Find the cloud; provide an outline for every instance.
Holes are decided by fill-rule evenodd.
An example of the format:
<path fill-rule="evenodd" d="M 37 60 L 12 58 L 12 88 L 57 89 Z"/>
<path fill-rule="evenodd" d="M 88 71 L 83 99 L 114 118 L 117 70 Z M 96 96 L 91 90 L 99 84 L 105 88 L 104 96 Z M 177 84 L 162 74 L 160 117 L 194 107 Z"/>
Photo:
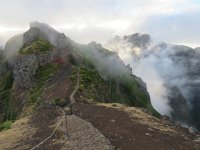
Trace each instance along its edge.
<path fill-rule="evenodd" d="M 198 10 L 199 11 L 194 11 L 190 13 L 182 13 L 171 16 L 158 16 L 160 15 L 153 16 L 147 19 L 143 25 L 141 26 L 140 31 L 143 31 L 148 33 L 152 35 L 157 39 L 162 39 L 160 40 L 176 44 L 186 44 L 190 45 L 195 44 L 200 46 L 200 42 L 199 38 L 200 32 L 199 25 L 200 27 L 200 11 Z"/>
<path fill-rule="evenodd" d="M 72 36 L 75 41 L 82 42 L 86 42 L 94 40 L 100 42 L 104 42 L 115 35 L 123 35 L 138 32 L 150 32 L 154 35 L 154 31 L 158 26 L 158 30 L 154 36 L 165 40 L 167 35 L 169 37 L 169 41 L 173 41 L 177 31 L 174 26 L 174 30 L 169 34 L 165 32 L 166 36 L 163 36 L 162 23 L 160 26 L 159 22 L 169 21 L 166 18 L 182 16 L 179 20 L 174 19 L 175 24 L 185 20 L 184 16 L 187 15 L 192 16 L 195 11 L 199 9 L 200 4 L 197 2 L 189 0 L 140 0 L 142 1 L 134 0 L 83 0 L 85 1 L 77 0 L 40 0 L 39 2 L 34 0 L 1 0 L 0 11 L 0 27 L 5 28 L 20 28 L 24 30 L 28 28 L 29 23 L 36 20 L 42 22 L 48 23 L 54 27 L 58 27 L 57 29 L 66 33 L 66 35 Z M 6 34 L 4 29 L 4 35 L 0 29 L 0 34 L 6 39 L 12 35 Z M 185 36 L 180 41 L 185 42 L 192 37 Z M 193 38 L 195 37 L 196 43 L 199 42 L 198 35 L 194 33 Z M 185 24 L 184 26 L 179 26 L 184 31 L 189 26 Z M 200 30 L 196 26 L 191 30 Z M 155 25 L 154 20 L 156 19 L 159 25 Z M 194 22 L 198 19 L 193 18 L 192 22 Z M 192 27 L 192 23 L 188 25 Z M 200 16 L 196 13 L 197 17 Z M 14 35 L 15 31 L 12 31 Z M 80 35 L 77 35 L 79 31 Z M 103 33 L 106 35 L 103 37 Z M 82 34 L 84 38 L 81 38 Z"/>

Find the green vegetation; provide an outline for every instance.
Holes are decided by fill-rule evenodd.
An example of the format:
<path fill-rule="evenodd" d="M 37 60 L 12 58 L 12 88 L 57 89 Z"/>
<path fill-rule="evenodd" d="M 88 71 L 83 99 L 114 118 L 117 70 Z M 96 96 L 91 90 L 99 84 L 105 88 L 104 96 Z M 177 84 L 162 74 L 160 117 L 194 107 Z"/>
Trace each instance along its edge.
<path fill-rule="evenodd" d="M 77 59 L 78 65 L 83 66 L 80 68 L 81 84 L 81 91 L 84 95 L 85 98 L 102 102 L 114 102 L 126 104 L 130 106 L 143 107 L 147 109 L 155 116 L 160 116 L 153 107 L 151 103 L 149 94 L 141 85 L 138 80 L 136 76 L 132 75 L 132 71 L 127 67 L 125 66 L 116 53 L 110 51 L 100 47 L 98 49 L 98 44 L 92 48 L 85 46 L 79 46 L 74 49 Z M 75 80 L 76 74 L 76 68 L 72 75 L 72 79 Z"/>
<path fill-rule="evenodd" d="M 11 123 L 16 117 L 16 113 L 15 113 L 11 103 L 12 101 L 12 94 L 13 78 L 13 74 L 10 72 L 9 72 L 5 74 L 0 78 L 0 110 L 1 116 L 4 116 L 3 121 L 4 121 L 0 126 L 0 128 L 1 130 L 10 128 Z M 36 83 L 34 87 L 29 90 L 28 89 L 27 95 L 29 99 L 29 104 L 36 104 L 36 105 L 32 105 L 34 106 L 34 108 L 37 104 L 39 98 L 42 94 L 44 89 L 43 86 L 46 82 L 49 79 L 53 76 L 54 76 L 57 71 L 58 67 L 57 64 L 49 64 L 47 65 L 39 68 L 36 72 L 35 77 Z"/>
<path fill-rule="evenodd" d="M 10 129 L 13 122 L 11 121 L 6 121 L 1 124 L 0 125 L 0 131 Z"/>
<path fill-rule="evenodd" d="M 38 40 L 34 42 L 29 45 L 25 46 L 24 46 L 19 50 L 19 54 L 27 54 L 38 53 L 42 53 L 47 52 L 53 50 L 54 46 L 52 44 L 45 40 Z"/>
<path fill-rule="evenodd" d="M 4 106 L 1 108 L 0 109 L 0 113 L 3 113 L 5 117 L 4 120 L 14 120 L 15 118 L 15 114 L 12 110 L 10 106 L 11 93 L 11 89 L 13 84 L 13 76 L 11 72 L 9 72 L 5 74 L 1 77 L 0 82 L 0 106 Z"/>
<path fill-rule="evenodd" d="M 11 72 L 9 72 L 4 75 L 2 77 L 0 81 L 0 91 L 7 90 L 7 89 L 11 89 L 13 84 L 13 76 Z"/>
<path fill-rule="evenodd" d="M 159 117 L 160 115 L 153 107 L 150 101 L 150 97 L 149 97 L 148 93 L 139 88 L 140 85 L 136 82 L 133 76 L 128 76 L 130 77 L 125 77 L 122 81 L 122 86 L 123 84 L 124 91 L 128 97 L 129 100 L 131 100 L 131 106 L 143 107 L 148 109 L 154 116 Z"/>
<path fill-rule="evenodd" d="M 60 107 L 64 106 L 67 102 L 66 99 L 57 97 L 57 99 L 56 97 L 53 101 L 53 104 Z M 69 101 L 68 100 L 68 102 L 69 102 Z"/>
<path fill-rule="evenodd" d="M 37 83 L 30 91 L 30 102 L 33 103 L 37 102 L 38 98 L 42 95 L 43 91 L 43 86 L 49 78 L 53 77 L 55 73 L 56 73 L 58 68 L 57 64 L 49 64 L 43 67 L 40 67 L 37 71 L 35 77 L 37 81 L 36 83 Z"/>
<path fill-rule="evenodd" d="M 91 101 L 106 102 L 115 102 L 129 105 L 130 106 L 144 107 L 148 109 L 153 115 L 158 116 L 160 115 L 155 111 L 150 102 L 148 94 L 137 87 L 140 86 L 136 84 L 138 84 L 135 80 L 134 76 L 129 76 L 127 75 L 120 79 L 120 81 L 117 81 L 117 79 L 112 79 L 104 80 L 95 69 L 88 69 L 84 67 L 80 67 L 79 69 L 80 77 L 80 91 L 86 100 L 87 99 Z M 74 84 L 76 84 L 77 74 L 77 67 L 74 67 L 71 77 L 71 78 L 74 82 Z"/>
<path fill-rule="evenodd" d="M 102 78 L 96 70 L 92 69 L 88 69 L 84 67 L 80 67 L 80 89 L 83 93 L 86 98 L 91 100 L 95 100 L 99 102 L 114 102 L 125 103 L 129 105 L 131 105 L 131 101 L 127 101 L 128 97 L 123 91 L 119 89 L 120 87 L 119 83 L 118 83 L 113 80 L 109 80 L 107 81 Z M 74 82 L 76 80 L 77 72 L 77 68 L 75 68 L 71 76 L 71 78 Z"/>

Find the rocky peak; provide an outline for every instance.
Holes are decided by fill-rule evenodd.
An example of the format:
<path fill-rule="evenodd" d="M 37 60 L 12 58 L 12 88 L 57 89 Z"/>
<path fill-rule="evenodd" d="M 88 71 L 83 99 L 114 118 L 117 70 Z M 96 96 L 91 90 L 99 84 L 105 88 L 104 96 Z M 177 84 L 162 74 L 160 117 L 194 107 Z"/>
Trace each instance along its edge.
<path fill-rule="evenodd" d="M 51 27 L 49 25 L 37 22 L 34 22 L 30 24 L 30 29 L 23 34 L 14 37 L 9 40 L 6 45 L 6 54 L 9 55 L 16 56 L 9 60 L 5 63 L 0 66 L 0 75 L 4 73 L 9 70 L 13 70 L 14 79 L 14 83 L 19 87 L 24 88 L 28 88 L 33 85 L 32 84 L 33 81 L 32 78 L 38 68 L 52 62 L 59 57 L 65 57 L 70 50 L 71 46 L 71 44 L 69 40 L 65 35 L 58 32 Z M 55 47 L 52 51 L 51 47 Z M 39 48 L 42 49 L 40 48 L 44 49 L 40 51 Z M 52 43 L 52 46 L 48 46 L 51 45 Z"/>
<path fill-rule="evenodd" d="M 41 39 L 48 40 L 48 38 L 46 34 L 42 32 L 39 28 L 33 27 L 31 27 L 28 31 L 24 33 L 23 38 L 23 43 L 24 45 L 28 45 L 37 40 Z"/>
<path fill-rule="evenodd" d="M 127 41 L 136 47 L 143 48 L 144 48 L 144 49 L 148 47 L 151 41 L 151 39 L 150 35 L 146 34 L 142 34 L 136 33 L 131 35 L 125 36 L 122 38 Z"/>
<path fill-rule="evenodd" d="M 36 22 L 32 22 L 31 24 L 30 22 L 30 27 L 33 28 L 38 28 L 41 33 L 36 36 L 40 37 L 41 35 L 45 35 L 44 37 L 42 36 L 44 38 L 56 47 L 60 49 L 64 49 L 70 47 L 71 47 L 71 43 L 70 39 L 66 37 L 63 33 L 60 33 L 48 25 L 43 23 Z M 30 31 L 32 30 L 28 31 L 28 32 L 32 32 Z"/>
<path fill-rule="evenodd" d="M 94 41 L 93 41 L 89 43 L 88 46 L 95 49 L 101 49 L 102 48 L 101 44 L 99 44 Z"/>

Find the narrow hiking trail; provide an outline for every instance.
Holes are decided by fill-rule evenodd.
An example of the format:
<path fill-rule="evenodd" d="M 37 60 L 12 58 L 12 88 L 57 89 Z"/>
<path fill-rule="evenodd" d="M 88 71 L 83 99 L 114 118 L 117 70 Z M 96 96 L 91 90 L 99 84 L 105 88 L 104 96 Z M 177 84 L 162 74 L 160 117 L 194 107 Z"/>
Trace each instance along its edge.
<path fill-rule="evenodd" d="M 68 66 L 59 73 L 48 84 L 50 88 L 45 91 L 42 101 L 47 103 L 38 107 L 35 112 L 21 124 L 19 123 L 7 131 L 3 131 L 7 138 L 0 136 L 0 143 L 4 143 L 0 149 L 11 150 L 29 150 L 40 143 L 44 143 L 35 148 L 35 150 L 94 150 L 92 149 L 101 150 L 106 150 L 121 149 L 130 150 L 134 149 L 139 150 L 153 150 L 158 149 L 167 150 L 171 149 L 182 150 L 200 150 L 200 144 L 194 141 L 193 137 L 184 129 L 160 119 L 154 118 L 142 111 L 138 108 L 123 106 L 119 104 L 99 104 L 87 102 L 87 100 L 81 99 L 76 96 L 78 94 L 81 77 L 77 71 L 75 75 L 77 79 L 73 85 L 70 81 L 70 72 Z M 62 98 L 67 97 L 67 104 L 62 107 L 65 113 L 50 103 L 53 98 L 60 97 Z M 72 105 L 74 110 L 72 115 L 67 115 L 64 113 L 70 114 L 70 104 Z M 17 135 L 9 134 L 9 132 L 14 130 Z M 54 135 L 52 135 L 58 124 L 60 124 Z"/>
<path fill-rule="evenodd" d="M 60 143 L 60 149 L 63 150 L 81 150 L 79 149 L 86 150 L 94 150 L 92 149 L 101 150 L 113 150 L 113 147 L 108 139 L 102 134 L 89 122 L 80 118 L 75 115 L 67 115 L 65 111 L 64 112 L 65 108 L 57 107 L 62 113 L 59 118 L 58 122 L 55 128 L 49 136 L 43 140 L 38 144 L 31 149 L 31 150 L 40 149 L 45 149 L 43 145 L 51 143 L 50 144 L 50 148 L 52 149 L 54 148 L 53 141 L 58 141 L 55 143 Z M 74 89 L 70 95 L 70 104 L 71 106 L 76 103 L 75 96 L 79 88 L 80 77 L 79 70 L 78 68 L 77 75 L 77 81 L 76 85 Z M 52 137 L 54 136 L 54 135 L 60 137 L 56 139 Z M 58 136 L 57 135 L 61 134 Z"/>
<path fill-rule="evenodd" d="M 75 103 L 75 98 L 74 97 L 77 92 L 79 88 L 80 82 L 80 70 L 78 67 L 77 74 L 77 83 L 74 90 L 73 91 L 70 95 L 70 101 L 71 105 Z"/>
<path fill-rule="evenodd" d="M 89 122 L 80 118 L 75 115 L 66 115 L 67 125 L 67 135 L 69 136 L 63 136 L 63 141 L 60 143 L 63 143 L 62 150 L 95 150 L 113 150 L 113 148 L 109 140 L 103 135 Z M 77 74 L 77 83 L 74 89 L 70 95 L 70 102 L 71 106 L 76 103 L 75 96 L 79 88 L 80 82 L 80 70 L 78 67 Z"/>

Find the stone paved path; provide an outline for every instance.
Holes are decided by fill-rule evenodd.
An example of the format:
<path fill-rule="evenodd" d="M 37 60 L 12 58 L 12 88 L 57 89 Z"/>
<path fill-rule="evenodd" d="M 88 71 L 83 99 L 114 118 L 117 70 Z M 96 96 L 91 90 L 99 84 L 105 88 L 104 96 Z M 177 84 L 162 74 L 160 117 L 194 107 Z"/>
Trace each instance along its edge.
<path fill-rule="evenodd" d="M 103 135 L 95 128 L 92 125 L 92 124 L 74 115 L 70 115 L 72 116 L 67 116 L 68 127 L 68 131 L 69 137 L 64 139 L 64 145 L 62 149 L 63 150 L 113 150 L 113 148 L 109 140 Z"/>

